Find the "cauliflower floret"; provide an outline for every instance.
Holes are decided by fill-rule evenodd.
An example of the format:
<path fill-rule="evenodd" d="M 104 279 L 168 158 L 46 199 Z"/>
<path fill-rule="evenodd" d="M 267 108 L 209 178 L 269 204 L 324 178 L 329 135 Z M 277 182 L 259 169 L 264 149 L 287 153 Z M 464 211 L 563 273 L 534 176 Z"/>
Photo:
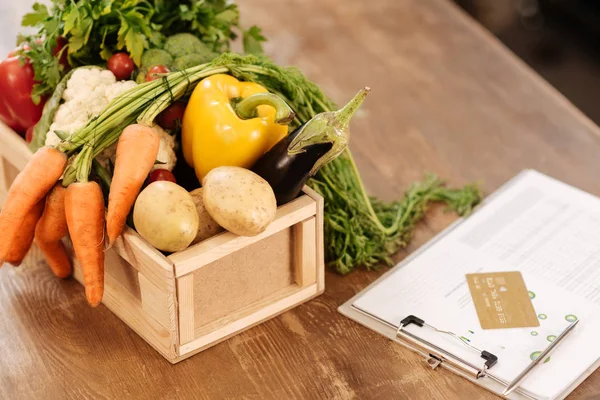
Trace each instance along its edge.
<path fill-rule="evenodd" d="M 110 103 L 115 97 L 138 85 L 133 81 L 117 81 L 114 75 L 108 70 L 103 70 L 96 68 L 75 70 L 68 82 L 63 95 L 64 102 L 57 110 L 44 144 L 56 146 L 62 141 L 55 132 L 59 131 L 71 135 L 75 133 L 82 128 L 93 118 L 99 115 Z M 153 128 L 160 137 L 160 146 L 156 163 L 153 169 L 165 169 L 172 171 L 176 163 L 175 138 L 157 126 Z M 106 168 L 109 164 L 109 159 L 114 164 L 116 156 L 116 143 L 102 152 L 96 159 L 102 165 Z"/>
<path fill-rule="evenodd" d="M 160 145 L 159 150 L 157 156 L 157 162 L 151 170 L 164 169 L 172 171 L 175 166 L 177 160 L 175 150 L 175 138 L 169 134 L 157 125 L 152 128 L 159 134 L 160 140 Z"/>
<path fill-rule="evenodd" d="M 103 87 L 116 83 L 116 77 L 108 70 L 104 70 L 97 68 L 84 68 L 75 70 L 67 83 L 67 87 L 63 94 L 63 100 L 68 101 L 81 97 L 94 90 L 94 88 L 101 86 Z"/>
<path fill-rule="evenodd" d="M 126 91 L 138 85 L 133 81 L 120 81 L 107 87 L 106 88 L 105 96 L 110 101 Z"/>
<path fill-rule="evenodd" d="M 54 131 L 62 131 L 70 136 L 82 128 L 93 118 L 99 115 L 115 97 L 137 85 L 134 81 L 117 81 L 111 71 L 97 68 L 82 68 L 74 71 L 63 94 L 64 103 L 57 109 L 54 119 L 47 134 L 45 145 L 58 145 L 61 140 Z"/>
<path fill-rule="evenodd" d="M 114 165 L 116 157 L 116 152 L 117 142 L 104 150 L 94 159 L 101 165 L 107 170 L 110 164 Z"/>

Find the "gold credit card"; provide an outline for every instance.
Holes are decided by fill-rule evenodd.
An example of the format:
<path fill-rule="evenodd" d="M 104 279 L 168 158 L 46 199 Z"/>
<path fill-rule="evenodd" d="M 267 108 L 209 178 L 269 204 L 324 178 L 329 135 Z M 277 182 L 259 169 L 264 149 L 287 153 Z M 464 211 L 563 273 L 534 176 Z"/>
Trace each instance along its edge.
<path fill-rule="evenodd" d="M 540 325 L 522 276 L 520 272 L 509 272 L 479 273 L 466 275 L 470 291 L 482 329 L 516 328 L 525 327 L 536 327 Z"/>

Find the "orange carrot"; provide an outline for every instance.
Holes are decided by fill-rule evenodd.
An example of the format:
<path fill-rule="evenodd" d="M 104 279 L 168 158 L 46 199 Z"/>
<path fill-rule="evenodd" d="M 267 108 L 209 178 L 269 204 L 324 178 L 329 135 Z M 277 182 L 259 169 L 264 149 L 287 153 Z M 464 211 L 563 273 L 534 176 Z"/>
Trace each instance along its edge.
<path fill-rule="evenodd" d="M 161 140 L 158 135 L 151 127 L 135 124 L 125 128 L 120 137 L 117 147 L 115 165 L 108 201 L 107 222 L 107 234 L 110 247 L 121 233 L 125 224 L 128 215 L 145 181 L 155 162 Z"/>
<path fill-rule="evenodd" d="M 65 197 L 66 189 L 58 182 L 47 196 L 44 211 L 37 225 L 35 233 L 35 240 L 38 247 L 42 250 L 51 269 L 56 276 L 60 278 L 65 278 L 71 275 L 72 269 L 70 261 L 64 245 L 61 239 L 68 234 L 68 230 L 65 212 Z"/>
<path fill-rule="evenodd" d="M 22 224 L 17 233 L 14 240 L 13 245 L 8 253 L 5 261 L 15 266 L 19 266 L 27 254 L 32 244 L 37 223 L 44 209 L 45 200 L 42 199 L 33 207 L 25 217 Z"/>
<path fill-rule="evenodd" d="M 44 147 L 36 152 L 26 166 L 19 174 L 13 183 L 8 193 L 5 204 L 0 215 L 0 267 L 5 260 L 13 244 L 24 219 L 31 209 L 43 198 L 59 179 L 65 168 L 67 161 L 66 155 L 52 147 Z"/>
<path fill-rule="evenodd" d="M 55 276 L 62 279 L 67 278 L 72 275 L 72 269 L 69 257 L 65 247 L 61 240 L 54 242 L 47 242 L 39 241 L 36 237 L 35 241 L 37 245 L 44 254 L 47 262 Z"/>
<path fill-rule="evenodd" d="M 76 182 L 68 186 L 65 196 L 65 210 L 66 220 L 76 256 L 81 266 L 87 300 L 90 305 L 94 307 L 101 303 L 104 289 L 104 201 L 101 188 L 95 181 L 89 182 Z"/>

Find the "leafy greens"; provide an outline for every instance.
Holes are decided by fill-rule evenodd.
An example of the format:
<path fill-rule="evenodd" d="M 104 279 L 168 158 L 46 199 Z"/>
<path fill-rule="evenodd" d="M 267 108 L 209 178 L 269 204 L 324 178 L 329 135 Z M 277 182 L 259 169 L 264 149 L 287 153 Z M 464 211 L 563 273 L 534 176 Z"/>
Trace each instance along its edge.
<path fill-rule="evenodd" d="M 116 51 L 127 51 L 139 67 L 144 49 L 159 47 L 166 37 L 177 33 L 188 32 L 198 36 L 213 52 L 222 53 L 229 50 L 231 41 L 236 38 L 241 30 L 237 5 L 226 0 L 53 0 L 50 8 L 43 4 L 35 3 L 32 12 L 25 15 L 21 25 L 38 28 L 38 34 L 31 36 L 18 38 L 18 44 L 27 43 L 30 49 L 25 52 L 32 63 L 38 83 L 33 92 L 34 99 L 51 93 L 64 75 L 65 69 L 55 55 L 57 42 L 61 36 L 68 41 L 65 49 L 68 53 L 69 62 L 72 67 L 102 64 Z M 261 43 L 266 41 L 259 28 L 254 26 L 242 33 L 245 52 L 257 54 L 263 53 Z"/>

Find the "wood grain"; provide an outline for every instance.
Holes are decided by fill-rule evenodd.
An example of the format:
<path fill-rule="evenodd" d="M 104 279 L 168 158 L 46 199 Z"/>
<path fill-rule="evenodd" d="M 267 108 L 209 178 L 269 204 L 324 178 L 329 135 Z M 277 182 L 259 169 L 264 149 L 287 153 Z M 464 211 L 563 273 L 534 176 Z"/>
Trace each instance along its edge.
<path fill-rule="evenodd" d="M 185 344 L 191 342 L 194 338 L 195 321 L 194 310 L 194 274 L 189 274 L 177 279 L 177 287 L 179 303 L 178 314 L 179 312 L 179 335 L 181 344 Z"/>
<path fill-rule="evenodd" d="M 326 269 L 324 265 L 325 261 L 324 250 L 324 198 L 308 186 L 304 186 L 303 190 L 307 195 L 314 199 L 317 203 L 316 228 L 316 243 L 317 273 L 317 284 L 319 292 L 323 292 L 325 287 L 325 273 Z"/>
<path fill-rule="evenodd" d="M 254 236 L 239 236 L 233 233 L 226 231 L 192 246 L 185 250 L 168 256 L 169 260 L 174 263 L 176 276 L 179 277 L 190 273 L 241 249 L 263 240 L 276 233 L 316 214 L 316 203 L 310 196 L 302 196 L 278 208 L 274 221 L 261 234 Z"/>
<path fill-rule="evenodd" d="M 316 217 L 312 217 L 293 226 L 294 248 L 294 266 L 295 282 L 302 287 L 315 283 L 317 279 L 317 258 Z"/>
<path fill-rule="evenodd" d="M 249 246 L 225 256 L 218 260 L 197 270 L 193 273 L 194 279 L 194 312 L 195 330 L 201 330 L 221 317 L 227 316 L 246 306 L 253 304 L 280 290 L 287 288 L 294 283 L 293 276 L 293 259 L 294 251 L 292 243 L 292 228 L 287 228 Z"/>
<path fill-rule="evenodd" d="M 523 168 L 535 168 L 600 196 L 600 130 L 482 29 L 446 0 L 280 0 L 240 1 L 245 24 L 259 24 L 271 40 L 266 49 L 280 63 L 297 65 L 319 84 L 339 103 L 346 101 L 360 88 L 368 84 L 372 90 L 361 114 L 353 121 L 352 149 L 365 182 L 371 193 L 386 199 L 400 198 L 409 184 L 431 170 L 456 185 L 481 180 L 485 192 L 491 192 Z M 86 304 L 81 286 L 72 280 L 57 281 L 37 254 L 31 254 L 21 268 L 3 267 L 0 272 L 0 398 L 5 399 L 148 399 L 211 399 L 215 398 L 280 399 L 375 399 L 386 398 L 413 399 L 494 399 L 493 395 L 445 371 L 433 372 L 415 355 L 336 313 L 337 307 L 379 276 L 384 271 L 358 271 L 343 278 L 329 271 L 326 276 L 326 293 L 314 300 L 224 342 L 173 367 L 103 306 L 91 310 Z M 395 257 L 398 261 L 456 219 L 435 206 L 417 231 L 410 247 Z M 572 399 L 592 399 L 600 393 L 600 372 L 596 372 L 577 389 Z"/>

